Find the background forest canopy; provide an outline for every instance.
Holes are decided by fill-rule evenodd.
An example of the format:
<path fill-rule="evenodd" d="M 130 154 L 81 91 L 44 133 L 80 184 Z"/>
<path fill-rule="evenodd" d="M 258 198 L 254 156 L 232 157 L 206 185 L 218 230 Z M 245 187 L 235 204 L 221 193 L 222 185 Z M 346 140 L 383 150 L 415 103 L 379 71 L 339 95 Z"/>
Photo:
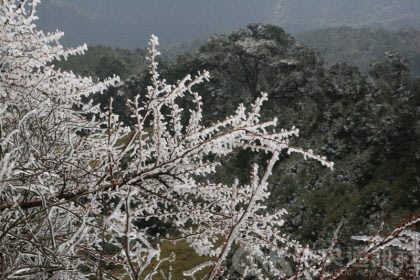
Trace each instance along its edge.
<path fill-rule="evenodd" d="M 271 102 L 264 107 L 263 117 L 267 119 L 281 115 L 279 127 L 298 126 L 303 136 L 296 141 L 303 147 L 313 147 L 336 163 L 336 170 L 332 173 L 312 164 L 305 164 L 298 158 L 288 158 L 276 171 L 272 179 L 272 197 L 269 205 L 274 208 L 283 207 L 290 209 L 289 230 L 305 241 L 327 240 L 339 222 L 344 219 L 343 236 L 359 233 L 365 233 L 383 220 L 390 226 L 410 214 L 420 212 L 420 183 L 419 172 L 420 150 L 420 87 L 418 76 L 420 72 L 420 31 L 415 29 L 388 30 L 384 29 L 341 27 L 316 30 L 298 34 L 295 38 L 280 27 L 274 25 L 253 24 L 227 35 L 216 35 L 205 40 L 197 40 L 164 48 L 160 64 L 162 74 L 170 83 L 192 71 L 209 70 L 212 76 L 211 81 L 200 88 L 205 104 L 204 113 L 209 122 L 230 114 L 239 103 L 251 104 L 261 91 L 268 93 Z M 67 61 L 57 63 L 58 66 L 85 75 L 92 75 L 102 79 L 114 74 L 121 76 L 126 81 L 121 85 L 93 98 L 105 108 L 110 96 L 119 95 L 114 102 L 114 110 L 120 114 L 123 121 L 130 122 L 130 118 L 124 107 L 126 100 L 146 89 L 149 77 L 144 59 L 145 51 L 140 48 L 132 50 L 94 45 L 84 56 L 72 57 Z M 227 162 L 221 181 L 229 181 L 231 174 L 241 174 L 246 177 L 249 162 L 262 162 L 266 159 L 241 151 L 232 162 Z"/>

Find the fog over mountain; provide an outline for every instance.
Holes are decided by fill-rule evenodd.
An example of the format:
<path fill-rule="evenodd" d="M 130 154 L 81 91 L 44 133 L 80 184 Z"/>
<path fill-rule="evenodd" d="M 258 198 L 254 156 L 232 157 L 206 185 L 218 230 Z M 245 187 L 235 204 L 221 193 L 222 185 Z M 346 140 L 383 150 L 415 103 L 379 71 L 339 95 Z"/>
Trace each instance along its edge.
<path fill-rule="evenodd" d="M 342 25 L 393 28 L 409 27 L 420 28 L 420 1 L 415 0 L 262 0 L 131 0 L 43 0 L 38 9 L 40 19 L 38 25 L 46 31 L 53 31 L 58 29 L 67 33 L 62 42 L 69 47 L 85 42 L 91 45 L 99 44 L 117 47 L 131 48 L 144 47 L 150 34 L 154 33 L 160 37 L 163 45 L 167 45 L 187 41 L 198 38 L 204 38 L 216 33 L 227 33 L 254 22 L 279 24 L 289 32 L 294 33 L 325 27 Z"/>
<path fill-rule="evenodd" d="M 356 27 L 379 27 L 391 29 L 412 27 L 415 28 L 420 28 L 420 1 L 416 0 L 278 0 L 277 9 L 273 18 L 274 22 L 283 26 L 287 27 L 289 32 L 297 32 L 320 28 L 343 26 L 344 25 Z"/>

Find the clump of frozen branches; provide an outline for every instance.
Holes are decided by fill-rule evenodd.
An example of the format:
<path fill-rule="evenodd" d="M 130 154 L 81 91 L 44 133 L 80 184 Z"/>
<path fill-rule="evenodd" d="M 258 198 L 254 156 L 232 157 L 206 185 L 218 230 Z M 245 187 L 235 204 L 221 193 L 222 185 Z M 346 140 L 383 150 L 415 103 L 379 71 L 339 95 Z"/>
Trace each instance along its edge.
<path fill-rule="evenodd" d="M 82 279 L 93 277 L 104 279 L 150 279 L 158 273 L 166 274 L 160 270 L 161 263 L 173 261 L 174 255 L 162 259 L 159 244 L 163 239 L 170 240 L 173 236 L 160 236 L 139 225 L 139 220 L 145 221 L 157 219 L 176 228 L 176 239 L 185 239 L 198 254 L 208 256 L 209 261 L 190 271 L 185 272 L 185 276 L 194 278 L 197 270 L 208 269 L 207 279 L 215 279 L 223 273 L 228 253 L 235 246 L 241 246 L 270 266 L 272 275 L 279 277 L 288 277 L 266 254 L 269 250 L 297 265 L 298 276 L 314 277 L 320 273 L 323 256 L 315 254 L 281 232 L 285 210 L 269 213 L 263 205 L 268 196 L 267 181 L 282 152 L 296 152 L 313 159 L 332 169 L 333 164 L 320 155 L 289 146 L 289 138 L 298 135 L 298 129 L 276 131 L 276 119 L 266 122 L 260 121 L 260 109 L 268 95 L 261 94 L 249 111 L 242 105 L 229 117 L 210 126 L 202 125 L 202 103 L 200 95 L 193 90 L 195 86 L 209 79 L 209 73 L 205 71 L 194 76 L 188 75 L 173 86 L 159 77 L 157 59 L 157 37 L 151 36 L 148 55 L 151 84 L 144 96 L 137 96 L 127 104 L 135 124 L 131 127 L 125 126 L 112 111 L 112 98 L 107 111 L 101 112 L 97 106 L 82 101 L 82 97 L 105 90 L 119 81 L 116 77 L 98 83 L 89 78 L 84 78 L 53 68 L 52 61 L 83 52 L 87 47 L 66 50 L 58 43 L 61 33 L 45 34 L 34 27 L 36 1 L 24 1 L 4 0 L 0 10 L 0 71 L 0 255 L 1 277 L 9 279 L 31 279 L 48 277 L 52 279 Z M 271 154 L 271 159 L 261 170 L 254 164 L 249 185 L 240 185 L 236 182 L 232 185 L 216 184 L 208 181 L 209 175 L 215 173 L 222 159 L 238 149 L 248 149 Z M 194 107 L 186 111 L 177 104 L 186 95 L 192 96 Z M 251 262 L 245 273 L 262 276 L 260 264 Z M 118 269 L 107 269 L 108 265 Z"/>
<path fill-rule="evenodd" d="M 389 233 L 381 236 L 378 231 L 377 235 L 367 236 L 354 236 L 353 239 L 366 243 L 362 250 L 349 262 L 334 274 L 336 278 L 358 265 L 363 264 L 367 264 L 379 269 L 383 275 L 397 279 L 418 279 L 420 276 L 420 233 L 409 229 L 409 227 L 420 222 L 420 216 L 414 216 L 406 219 L 402 224 L 398 225 Z M 379 231 L 383 230 L 381 226 Z"/>

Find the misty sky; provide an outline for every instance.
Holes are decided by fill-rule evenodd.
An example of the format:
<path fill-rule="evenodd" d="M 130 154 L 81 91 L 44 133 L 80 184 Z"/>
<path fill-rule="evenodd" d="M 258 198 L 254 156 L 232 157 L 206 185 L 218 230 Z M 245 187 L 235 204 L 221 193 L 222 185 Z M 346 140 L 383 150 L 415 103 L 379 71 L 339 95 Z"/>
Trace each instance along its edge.
<path fill-rule="evenodd" d="M 163 45 L 188 41 L 198 38 L 204 38 L 216 33 L 228 33 L 255 22 L 279 24 L 289 32 L 294 33 L 323 27 L 344 25 L 359 26 L 369 26 L 389 28 L 410 27 L 420 28 L 420 0 L 43 0 L 38 9 L 39 20 L 38 24 L 44 31 L 53 31 L 57 29 L 64 31 L 66 35 L 61 42 L 68 46 L 74 46 L 85 42 L 91 45 L 99 44 L 127 48 L 143 47 L 151 33 L 159 36 Z"/>

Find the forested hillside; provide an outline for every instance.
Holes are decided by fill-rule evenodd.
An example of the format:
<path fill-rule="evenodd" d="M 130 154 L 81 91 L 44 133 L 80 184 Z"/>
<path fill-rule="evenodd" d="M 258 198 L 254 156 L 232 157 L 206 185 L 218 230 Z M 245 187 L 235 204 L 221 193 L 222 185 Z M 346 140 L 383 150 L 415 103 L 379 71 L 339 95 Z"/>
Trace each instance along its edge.
<path fill-rule="evenodd" d="M 307 46 L 313 47 L 320 51 L 321 55 L 329 65 L 340 63 L 347 63 L 351 65 L 356 66 L 365 73 L 369 70 L 371 64 L 382 60 L 385 52 L 399 52 L 407 59 L 411 73 L 416 76 L 420 75 L 420 30 L 416 29 L 409 29 L 391 30 L 368 28 L 337 27 L 339 28 L 331 28 L 323 29 L 301 33 L 296 36 L 297 40 Z"/>
<path fill-rule="evenodd" d="M 392 225 L 411 213 L 419 212 L 420 206 L 420 180 L 418 176 L 420 159 L 420 81 L 410 74 L 409 59 L 391 50 L 380 57 L 375 48 L 393 32 L 342 28 L 343 34 L 373 34 L 379 39 L 370 48 L 377 57 L 376 63 L 364 71 L 346 64 L 327 65 L 317 51 L 299 44 L 294 38 L 279 27 L 268 25 L 252 25 L 231 34 L 213 37 L 203 44 L 197 51 L 179 56 L 175 62 L 161 61 L 162 74 L 172 83 L 187 73 L 208 69 L 211 74 L 211 81 L 200 88 L 205 104 L 211 104 L 203 108 L 208 123 L 230 114 L 239 103 L 251 104 L 261 91 L 267 92 L 271 101 L 263 108 L 262 115 L 264 119 L 279 118 L 279 127 L 299 127 L 301 136 L 294 144 L 308 148 L 312 147 L 336 163 L 334 172 L 306 163 L 298 157 L 283 155 L 283 163 L 278 166 L 272 177 L 272 198 L 270 202 L 272 209 L 286 207 L 289 211 L 288 228 L 302 240 L 314 242 L 327 242 L 336 226 L 343 220 L 342 238 L 372 230 L 383 221 Z M 129 123 L 129 113 L 122 109 L 125 100 L 139 92 L 144 94 L 149 76 L 148 71 L 141 71 L 124 82 L 123 86 L 97 98 L 105 109 L 109 95 L 119 91 L 118 97 L 114 104 L 122 119 Z M 231 175 L 238 172 L 246 176 L 249 162 L 265 162 L 264 157 L 256 157 L 250 153 L 241 152 L 221 170 L 224 175 L 218 180 L 227 182 Z M 119 64 L 112 63 L 107 66 L 96 68 L 100 77 L 102 72 L 121 74 L 118 69 L 111 68 Z M 360 49 L 363 44 L 361 35 L 359 41 L 353 44 Z M 400 48 L 403 41 L 389 44 Z M 400 38 L 406 38 L 408 33 L 401 33 Z M 361 57 L 361 65 L 368 65 Z M 102 49 L 94 47 L 93 53 Z M 338 34 L 339 29 L 330 31 Z M 386 44 L 381 50 L 387 51 Z"/>

